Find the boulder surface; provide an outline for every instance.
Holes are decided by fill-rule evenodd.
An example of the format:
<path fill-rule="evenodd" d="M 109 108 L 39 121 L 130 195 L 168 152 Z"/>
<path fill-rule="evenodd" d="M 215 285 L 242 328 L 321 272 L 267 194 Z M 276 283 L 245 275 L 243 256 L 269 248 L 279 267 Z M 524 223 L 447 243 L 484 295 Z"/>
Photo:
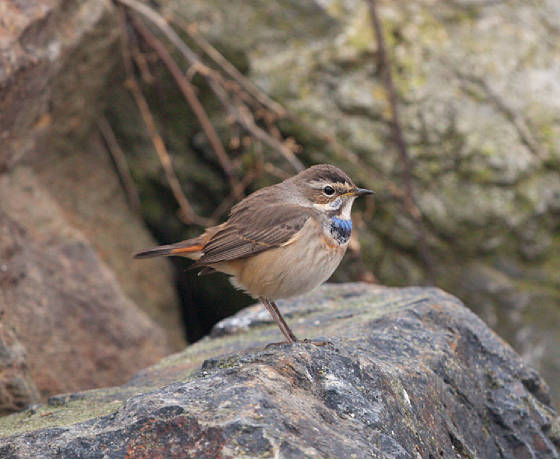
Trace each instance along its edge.
<path fill-rule="evenodd" d="M 141 372 L 124 386 L 51 397 L 47 404 L 0 419 L 0 457 L 384 457 L 558 457 L 555 413 L 551 407 L 547 385 L 517 354 L 457 299 L 435 288 L 388 288 L 362 284 L 327 285 L 300 299 L 279 304 L 299 337 L 327 337 L 332 343 L 323 347 L 307 344 L 264 346 L 281 336 L 261 307 L 251 307 L 215 326 L 213 335 Z"/>

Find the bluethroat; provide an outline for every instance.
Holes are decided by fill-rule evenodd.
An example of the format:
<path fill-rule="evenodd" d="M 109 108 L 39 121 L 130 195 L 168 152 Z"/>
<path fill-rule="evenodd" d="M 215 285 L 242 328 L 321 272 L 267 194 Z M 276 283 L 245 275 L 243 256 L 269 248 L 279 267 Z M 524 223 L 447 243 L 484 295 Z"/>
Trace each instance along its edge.
<path fill-rule="evenodd" d="M 289 344 L 299 341 L 282 316 L 274 300 L 300 295 L 312 290 L 327 280 L 338 266 L 348 246 L 352 229 L 351 208 L 356 197 L 374 192 L 356 187 L 348 175 L 335 166 L 325 164 L 313 166 L 282 182 L 256 191 L 234 206 L 227 221 L 219 225 L 208 228 L 198 237 L 173 244 L 153 248 L 137 253 L 134 258 L 145 258 L 157 256 L 183 256 L 197 261 L 193 266 L 202 268 L 201 273 L 218 271 L 231 275 L 232 284 L 261 301 L 276 322 Z"/>

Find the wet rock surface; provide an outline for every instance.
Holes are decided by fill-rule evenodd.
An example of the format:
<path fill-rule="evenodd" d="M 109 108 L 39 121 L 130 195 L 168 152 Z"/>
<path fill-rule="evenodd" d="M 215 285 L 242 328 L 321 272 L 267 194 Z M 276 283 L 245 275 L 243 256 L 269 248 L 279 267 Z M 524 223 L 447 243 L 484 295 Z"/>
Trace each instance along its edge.
<path fill-rule="evenodd" d="M 320 348 L 310 344 L 280 345 L 264 348 L 265 344 L 279 339 L 281 333 L 257 307 L 250 308 L 216 326 L 214 337 L 205 339 L 143 371 L 123 386 L 52 397 L 47 404 L 0 419 L 0 457 L 423 457 L 557 457 L 554 432 L 557 427 L 546 384 L 511 349 L 455 298 L 437 289 L 417 288 L 396 289 L 360 284 L 327 285 L 296 301 L 284 301 L 279 305 L 299 337 L 328 337 L 332 344 Z"/>

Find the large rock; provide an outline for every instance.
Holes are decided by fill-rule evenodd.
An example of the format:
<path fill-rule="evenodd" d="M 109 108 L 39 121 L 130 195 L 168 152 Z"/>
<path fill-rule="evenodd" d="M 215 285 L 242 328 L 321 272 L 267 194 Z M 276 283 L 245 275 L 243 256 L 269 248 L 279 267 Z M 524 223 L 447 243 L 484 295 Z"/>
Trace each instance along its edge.
<path fill-rule="evenodd" d="M 414 288 L 393 289 L 362 284 L 328 285 L 301 299 L 279 304 L 299 337 L 328 337 L 333 343 L 320 348 L 310 344 L 282 345 L 265 348 L 264 344 L 281 338 L 278 330 L 261 307 L 253 307 L 217 325 L 213 338 L 208 338 L 136 375 L 129 383 L 119 387 L 51 397 L 45 405 L 0 419 L 0 457 L 395 457 L 557 457 L 560 443 L 546 384 L 511 349 L 457 299 L 437 289 Z"/>
<path fill-rule="evenodd" d="M 0 311 L 2 318 L 0 338 L 0 412 L 13 411 L 54 393 L 123 383 L 136 371 L 185 345 L 171 267 L 163 260 L 143 264 L 133 263 L 130 257 L 135 250 L 155 244 L 138 217 L 128 206 L 108 155 L 100 140 L 95 123 L 107 102 L 102 95 L 118 62 L 118 30 L 114 6 L 110 1 L 86 0 L 51 0 L 43 2 L 28 1 L 4 2 L 1 7 L 0 50 Z"/>
<path fill-rule="evenodd" d="M 36 186 L 37 180 L 29 171 L 19 168 L 10 174 L 0 177 L 0 196 L 7 196 L 10 192 L 10 200 L 0 212 L 0 308 L 3 326 L 8 328 L 27 353 L 20 353 L 21 369 L 27 369 L 42 396 L 56 393 L 109 385 L 124 381 L 140 368 L 155 362 L 169 351 L 164 330 L 156 325 L 124 294 L 111 270 L 101 261 L 84 236 L 69 224 L 56 204 L 42 188 Z M 8 390 L 16 391 L 16 387 L 4 381 Z M 2 373 L 12 366 L 8 361 L 2 369 Z"/>

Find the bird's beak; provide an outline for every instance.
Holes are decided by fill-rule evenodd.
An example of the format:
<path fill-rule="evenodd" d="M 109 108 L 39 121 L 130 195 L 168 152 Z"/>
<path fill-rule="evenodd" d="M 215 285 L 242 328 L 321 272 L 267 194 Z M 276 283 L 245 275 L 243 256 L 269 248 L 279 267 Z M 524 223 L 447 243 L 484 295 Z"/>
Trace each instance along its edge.
<path fill-rule="evenodd" d="M 360 188 L 356 188 L 353 192 L 354 195 L 359 197 L 360 196 L 374 194 L 374 191 L 367 189 Z"/>

